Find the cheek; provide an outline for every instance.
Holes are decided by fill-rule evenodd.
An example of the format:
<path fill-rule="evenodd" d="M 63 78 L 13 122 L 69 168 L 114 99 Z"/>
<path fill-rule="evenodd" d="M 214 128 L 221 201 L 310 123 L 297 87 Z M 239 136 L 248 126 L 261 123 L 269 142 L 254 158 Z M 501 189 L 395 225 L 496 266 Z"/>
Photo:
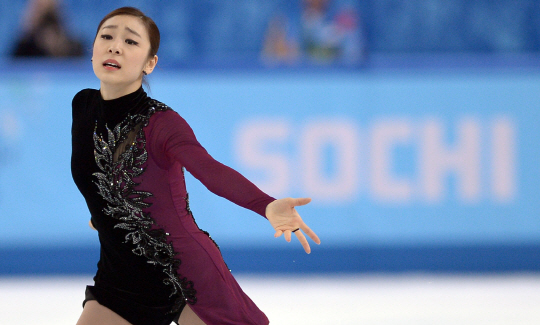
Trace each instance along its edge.
<path fill-rule="evenodd" d="M 92 49 L 92 58 L 94 58 L 96 53 L 97 53 L 98 47 L 96 44 L 97 43 L 94 43 Z"/>
<path fill-rule="evenodd" d="M 97 60 L 96 56 L 97 52 L 96 50 L 96 46 L 94 45 L 92 49 L 92 56 L 91 61 L 92 59 L 92 64 L 93 66 L 96 62 L 95 61 Z"/>

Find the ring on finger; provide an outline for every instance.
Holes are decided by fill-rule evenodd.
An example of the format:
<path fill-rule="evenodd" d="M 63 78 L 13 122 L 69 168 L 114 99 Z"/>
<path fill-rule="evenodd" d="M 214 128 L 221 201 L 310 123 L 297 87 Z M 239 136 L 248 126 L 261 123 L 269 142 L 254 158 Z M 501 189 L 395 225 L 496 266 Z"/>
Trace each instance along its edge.
<path fill-rule="evenodd" d="M 291 232 L 293 232 L 293 233 L 299 230 L 299 228 L 297 228 Z"/>

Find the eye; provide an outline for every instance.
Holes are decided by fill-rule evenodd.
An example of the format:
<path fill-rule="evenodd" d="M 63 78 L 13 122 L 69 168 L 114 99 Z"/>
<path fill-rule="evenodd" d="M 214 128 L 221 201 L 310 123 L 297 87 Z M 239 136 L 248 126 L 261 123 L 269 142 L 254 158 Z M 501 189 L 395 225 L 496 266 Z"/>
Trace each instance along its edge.
<path fill-rule="evenodd" d="M 126 39 L 126 40 L 125 42 L 130 45 L 138 45 L 138 42 L 135 41 L 130 39 Z"/>
<path fill-rule="evenodd" d="M 112 38 L 112 36 L 107 34 L 103 34 L 102 33 L 101 38 L 107 40 L 111 40 Z"/>

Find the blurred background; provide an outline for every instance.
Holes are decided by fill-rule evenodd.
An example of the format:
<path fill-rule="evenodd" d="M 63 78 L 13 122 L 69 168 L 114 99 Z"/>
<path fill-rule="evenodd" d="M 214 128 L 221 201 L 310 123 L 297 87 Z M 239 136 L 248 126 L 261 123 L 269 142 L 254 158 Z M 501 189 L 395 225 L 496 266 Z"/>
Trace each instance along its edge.
<path fill-rule="evenodd" d="M 155 20 L 162 33 L 158 67 L 150 77 L 149 95 L 171 106 L 190 123 L 202 145 L 217 159 L 241 172 L 272 196 L 312 197 L 313 202 L 298 211 L 323 242 L 307 256 L 298 244 L 272 238 L 273 230 L 262 218 L 210 193 L 192 177 L 188 178 L 191 207 L 199 225 L 217 241 L 230 268 L 264 305 L 277 324 L 536 324 L 540 318 L 534 307 L 540 300 L 540 2 L 532 0 L 234 0 L 94 1 L 80 0 L 1 1 L 0 20 L 0 300 L 4 306 L 27 304 L 29 298 L 49 301 L 42 312 L 61 317 L 57 310 L 66 304 L 75 317 L 54 320 L 54 324 L 75 324 L 86 282 L 90 283 L 100 254 L 96 233 L 88 229 L 89 212 L 70 175 L 71 99 L 81 88 L 100 88 L 90 64 L 92 45 L 99 20 L 117 6 L 136 6 Z M 303 287 L 284 313 L 282 292 L 300 282 Z M 23 314 L 8 306 L 2 324 L 25 324 Z M 291 306 L 303 301 L 302 314 Z"/>

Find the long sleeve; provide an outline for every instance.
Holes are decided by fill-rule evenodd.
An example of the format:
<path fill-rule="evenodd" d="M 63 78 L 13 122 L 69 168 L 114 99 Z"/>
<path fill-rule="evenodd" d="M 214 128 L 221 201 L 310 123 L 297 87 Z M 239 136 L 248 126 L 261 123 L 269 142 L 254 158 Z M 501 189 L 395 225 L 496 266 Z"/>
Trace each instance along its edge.
<path fill-rule="evenodd" d="M 240 206 L 253 211 L 264 217 L 266 206 L 275 199 L 262 191 L 255 185 L 235 170 L 215 160 L 201 145 L 197 140 L 191 128 L 185 120 L 175 112 L 170 110 L 156 113 L 152 118 L 148 126 L 150 130 L 150 135 L 147 141 L 152 151 L 150 153 L 163 168 L 167 168 L 178 162 L 213 193 L 226 199 Z"/>

